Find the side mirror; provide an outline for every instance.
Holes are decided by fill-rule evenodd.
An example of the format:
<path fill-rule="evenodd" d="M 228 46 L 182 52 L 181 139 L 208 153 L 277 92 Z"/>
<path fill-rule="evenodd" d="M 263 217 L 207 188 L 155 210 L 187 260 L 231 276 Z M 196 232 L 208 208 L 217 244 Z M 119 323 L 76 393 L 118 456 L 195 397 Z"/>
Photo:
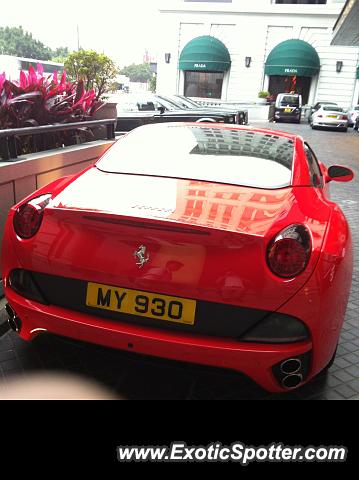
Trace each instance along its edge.
<path fill-rule="evenodd" d="M 326 177 L 327 182 L 332 181 L 330 180 L 341 182 L 347 182 L 351 181 L 354 177 L 354 172 L 350 169 L 346 167 L 338 165 L 333 165 L 328 168 L 327 173 L 327 179 Z"/>
<path fill-rule="evenodd" d="M 160 112 L 160 114 L 164 114 L 166 109 L 165 108 L 165 107 L 161 105 L 161 106 L 158 107 L 158 109 Z"/>

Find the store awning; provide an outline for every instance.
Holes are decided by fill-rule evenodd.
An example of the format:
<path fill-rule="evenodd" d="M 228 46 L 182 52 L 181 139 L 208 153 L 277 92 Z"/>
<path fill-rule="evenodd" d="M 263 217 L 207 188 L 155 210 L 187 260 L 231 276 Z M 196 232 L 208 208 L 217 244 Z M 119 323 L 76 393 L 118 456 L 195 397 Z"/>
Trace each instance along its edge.
<path fill-rule="evenodd" d="M 270 53 L 265 64 L 265 74 L 268 75 L 291 76 L 314 76 L 320 71 L 320 59 L 315 49 L 305 41 L 297 39 L 291 39 L 282 42 L 275 47 Z"/>
<path fill-rule="evenodd" d="M 214 37 L 210 36 L 201 36 L 191 40 L 183 49 L 179 61 L 179 69 L 182 70 L 201 71 L 224 72 L 230 68 L 231 62 L 230 55 L 225 45 L 221 41 Z"/>

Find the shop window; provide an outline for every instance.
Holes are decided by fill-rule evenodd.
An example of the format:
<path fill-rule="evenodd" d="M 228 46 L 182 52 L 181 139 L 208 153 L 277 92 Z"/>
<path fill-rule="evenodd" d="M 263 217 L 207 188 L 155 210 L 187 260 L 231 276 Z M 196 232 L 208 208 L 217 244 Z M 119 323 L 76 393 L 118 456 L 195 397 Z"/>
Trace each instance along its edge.
<path fill-rule="evenodd" d="M 185 71 L 185 78 L 184 95 L 190 97 L 212 98 L 221 99 L 222 93 L 222 89 L 224 74 L 223 72 L 207 72 L 189 71 Z"/>

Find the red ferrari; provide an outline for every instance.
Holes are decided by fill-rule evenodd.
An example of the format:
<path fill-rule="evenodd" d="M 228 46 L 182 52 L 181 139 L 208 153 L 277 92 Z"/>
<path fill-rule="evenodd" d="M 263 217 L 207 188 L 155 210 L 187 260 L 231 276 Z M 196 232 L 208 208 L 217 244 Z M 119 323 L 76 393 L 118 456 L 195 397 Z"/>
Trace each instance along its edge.
<path fill-rule="evenodd" d="M 3 242 L 3 278 L 10 324 L 24 340 L 31 340 L 42 331 L 123 350 L 237 370 L 247 375 L 268 391 L 281 392 L 303 385 L 333 362 L 350 290 L 352 274 L 352 243 L 348 224 L 340 208 L 328 198 L 328 185 L 333 180 L 344 182 L 353 179 L 353 171 L 338 165 L 327 168 L 317 160 L 310 146 L 298 135 L 248 127 L 217 124 L 171 124 L 140 127 L 120 139 L 92 166 L 78 174 L 60 179 L 37 191 L 10 210 Z"/>

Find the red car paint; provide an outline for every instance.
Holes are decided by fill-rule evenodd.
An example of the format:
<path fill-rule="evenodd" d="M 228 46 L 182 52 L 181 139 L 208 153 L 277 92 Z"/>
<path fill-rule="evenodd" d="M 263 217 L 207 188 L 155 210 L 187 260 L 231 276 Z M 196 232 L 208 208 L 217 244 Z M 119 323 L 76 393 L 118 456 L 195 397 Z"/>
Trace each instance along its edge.
<path fill-rule="evenodd" d="M 285 391 L 273 374 L 273 366 L 284 360 L 311 352 L 309 372 L 302 385 L 320 372 L 332 358 L 338 341 L 350 290 L 352 270 L 352 248 L 349 227 L 341 210 L 326 197 L 328 177 L 326 168 L 322 165 L 324 188 L 310 187 L 310 175 L 301 137 L 276 131 L 276 135 L 293 139 L 294 151 L 291 186 L 275 190 L 246 187 L 193 180 L 106 173 L 93 166 L 75 176 L 59 180 L 41 189 L 11 209 L 6 227 L 3 243 L 3 275 L 6 298 L 22 322 L 20 337 L 28 341 L 43 331 L 121 349 L 129 349 L 140 353 L 238 370 L 249 376 L 264 388 L 273 392 Z M 9 286 L 9 274 L 14 268 L 75 279 L 239 307 L 258 309 L 290 315 L 301 320 L 309 328 L 310 338 L 303 342 L 283 344 L 246 343 L 230 338 L 202 335 L 123 322 L 54 305 L 45 305 L 21 296 Z M 309 230 L 311 238 L 311 256 L 304 272 L 294 278 L 284 279 L 273 274 L 266 263 L 267 246 L 276 234 L 291 224 L 302 224 Z M 53 199 L 45 211 L 40 229 L 33 238 L 26 240 L 20 238 L 14 233 L 13 218 L 18 206 L 44 193 L 51 193 Z M 136 265 L 133 254 L 142 242 L 151 253 L 151 261 L 140 270 Z M 266 130 L 210 124 L 211 128 L 253 131 L 266 134 Z"/>

